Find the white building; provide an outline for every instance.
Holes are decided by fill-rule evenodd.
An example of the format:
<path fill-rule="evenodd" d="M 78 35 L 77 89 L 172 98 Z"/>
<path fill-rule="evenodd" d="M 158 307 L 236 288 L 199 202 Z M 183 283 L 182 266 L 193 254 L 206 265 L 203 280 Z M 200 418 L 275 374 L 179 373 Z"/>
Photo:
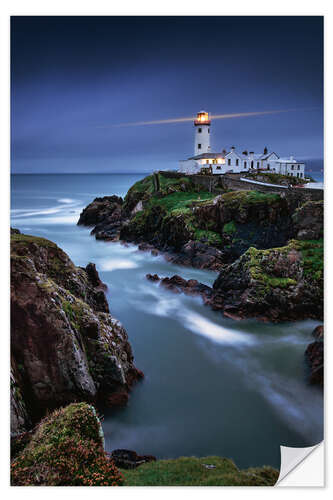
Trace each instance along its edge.
<path fill-rule="evenodd" d="M 243 173 L 249 172 L 256 170 L 270 171 L 274 173 L 278 173 L 295 177 L 304 178 L 305 164 L 296 160 L 291 156 L 290 158 L 281 158 L 274 152 L 269 152 L 265 147 L 263 153 L 257 153 L 245 151 L 241 153 L 236 151 L 235 147 L 231 147 L 229 153 L 224 149 L 221 153 L 215 153 L 211 152 L 210 142 L 211 122 L 207 112 L 202 111 L 197 114 L 197 117 L 194 122 L 195 129 L 194 156 L 180 162 L 179 171 L 188 174 L 211 173 L 209 174 Z"/>

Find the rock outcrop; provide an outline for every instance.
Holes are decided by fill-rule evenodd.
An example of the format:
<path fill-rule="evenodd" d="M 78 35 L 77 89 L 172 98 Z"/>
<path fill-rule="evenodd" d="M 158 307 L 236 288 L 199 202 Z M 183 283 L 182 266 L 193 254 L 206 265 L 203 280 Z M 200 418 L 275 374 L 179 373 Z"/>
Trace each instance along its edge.
<path fill-rule="evenodd" d="M 112 460 L 105 451 L 103 445 L 103 434 L 100 422 L 94 407 L 85 403 L 76 403 L 57 410 L 42 420 L 33 431 L 20 437 L 18 443 L 12 447 L 11 480 L 11 486 L 114 486 L 123 484 L 123 478 Z"/>
<path fill-rule="evenodd" d="M 205 191 L 205 187 L 194 184 L 190 177 L 184 177 L 168 172 L 159 172 L 158 190 L 155 182 L 156 176 L 148 176 L 131 187 L 124 200 L 115 196 L 97 198 L 82 211 L 78 225 L 94 226 L 91 232 L 98 239 L 113 241 L 118 239 L 139 244 L 145 244 L 164 253 L 168 259 L 178 264 L 219 271 L 224 265 L 232 262 L 238 258 L 251 246 L 262 249 L 285 245 L 289 239 L 297 233 L 303 215 L 295 216 L 295 224 L 292 218 L 295 208 L 287 199 L 278 194 L 253 191 L 239 191 L 227 192 L 217 195 Z"/>
<path fill-rule="evenodd" d="M 305 356 L 310 369 L 309 381 L 313 384 L 317 384 L 323 387 L 324 379 L 324 329 L 323 324 L 315 328 L 312 334 L 315 339 L 315 341 L 309 344 L 305 352 Z"/>
<path fill-rule="evenodd" d="M 316 240 L 323 237 L 323 219 L 324 215 L 323 212 L 324 208 L 323 201 L 308 201 L 300 207 L 296 209 L 292 217 L 294 227 L 295 237 L 300 240 Z"/>
<path fill-rule="evenodd" d="M 191 296 L 200 295 L 203 297 L 210 297 L 212 293 L 212 289 L 208 286 L 201 283 L 194 279 L 186 280 L 179 275 L 175 275 L 169 278 L 169 277 L 160 278 L 157 274 L 152 275 L 147 273 L 146 278 L 153 282 L 160 282 L 160 285 L 172 292 L 176 293 L 180 293 L 182 292 L 188 295 L 193 295 Z"/>
<path fill-rule="evenodd" d="M 11 346 L 13 377 L 12 382 L 12 433 L 16 434 L 29 427 L 29 421 L 36 422 L 49 410 L 76 401 L 102 402 L 106 404 L 126 403 L 131 385 L 143 375 L 133 364 L 133 356 L 126 331 L 118 321 L 110 315 L 107 301 L 95 266 L 91 263 L 85 269 L 75 266 L 66 254 L 54 243 L 45 239 L 21 234 L 11 234 Z"/>
<path fill-rule="evenodd" d="M 118 239 L 123 220 L 122 208 L 123 202 L 122 198 L 114 195 L 112 196 L 106 196 L 102 198 L 95 198 L 82 212 L 77 225 L 94 226 L 94 227 L 91 233 L 95 235 L 96 239 L 103 239 L 109 241 L 114 241 Z"/>
<path fill-rule="evenodd" d="M 224 269 L 214 283 L 212 296 L 209 302 L 213 309 L 230 312 L 242 316 L 259 316 L 273 321 L 294 320 L 308 318 L 323 319 L 323 247 L 322 240 L 312 241 L 303 241 L 291 240 L 287 246 L 265 250 L 249 249 L 236 261 Z"/>
<path fill-rule="evenodd" d="M 151 455 L 138 455 L 135 451 L 123 449 L 116 449 L 111 452 L 110 456 L 113 461 L 117 467 L 125 469 L 134 469 L 141 465 L 149 462 L 156 461 L 156 457 Z"/>
<path fill-rule="evenodd" d="M 181 292 L 192 295 L 201 295 L 205 304 L 229 317 L 236 319 L 251 317 L 272 321 L 296 320 L 308 318 L 323 319 L 323 247 L 322 240 L 308 241 L 291 240 L 287 246 L 265 250 L 249 249 L 237 260 L 233 263 L 224 267 L 211 288 L 195 280 L 186 280 L 177 275 L 170 277 L 161 278 L 157 275 L 146 274 L 147 279 L 153 282 L 158 282 L 167 289 L 175 293 Z"/>

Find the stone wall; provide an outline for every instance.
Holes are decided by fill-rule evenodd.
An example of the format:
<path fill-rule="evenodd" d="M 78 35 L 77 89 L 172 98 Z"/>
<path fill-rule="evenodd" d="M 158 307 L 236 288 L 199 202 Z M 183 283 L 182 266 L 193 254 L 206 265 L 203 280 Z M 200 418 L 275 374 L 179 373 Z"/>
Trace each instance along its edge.
<path fill-rule="evenodd" d="M 277 186 L 271 186 L 247 182 L 240 180 L 241 174 L 226 174 L 221 176 L 213 175 L 193 175 L 191 178 L 195 184 L 205 187 L 207 191 L 219 194 L 222 189 L 229 190 L 258 191 L 268 193 L 277 193 L 292 199 L 296 202 L 302 203 L 305 201 L 311 200 L 316 201 L 323 200 L 323 195 L 324 193 L 322 189 L 298 188 L 289 188 Z"/>

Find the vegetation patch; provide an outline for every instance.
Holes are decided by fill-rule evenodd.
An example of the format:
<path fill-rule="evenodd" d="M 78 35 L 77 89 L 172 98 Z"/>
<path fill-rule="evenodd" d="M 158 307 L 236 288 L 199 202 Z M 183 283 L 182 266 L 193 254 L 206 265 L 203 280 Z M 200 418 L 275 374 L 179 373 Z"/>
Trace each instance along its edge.
<path fill-rule="evenodd" d="M 11 465 L 11 484 L 24 486 L 31 485 L 58 486 L 111 486 L 123 484 L 123 477 L 104 451 L 100 424 L 93 407 L 85 403 L 76 403 L 56 411 L 41 421 L 37 427 L 31 439 L 20 454 L 14 459 Z"/>
<path fill-rule="evenodd" d="M 235 232 L 236 232 L 237 229 L 234 221 L 227 222 L 229 223 L 224 224 L 223 231 L 224 233 L 231 234 Z"/>
<path fill-rule="evenodd" d="M 323 279 L 323 240 L 322 238 L 318 240 L 292 240 L 290 244 L 297 250 L 301 251 L 302 258 L 302 262 L 305 276 L 319 280 Z"/>
<path fill-rule="evenodd" d="M 136 469 L 130 470 L 122 470 L 125 482 L 124 486 L 271 486 L 275 484 L 279 475 L 278 471 L 270 467 L 253 468 L 245 470 L 239 470 L 232 460 L 214 456 L 200 458 L 192 457 L 183 457 L 172 460 L 161 460 L 144 464 Z"/>
<path fill-rule="evenodd" d="M 308 175 L 306 179 L 270 172 L 265 172 L 253 173 L 249 172 L 251 173 L 246 174 L 246 178 L 248 178 L 260 181 L 274 184 L 287 185 L 289 184 L 294 185 L 305 184 L 314 180 L 310 177 Z"/>
<path fill-rule="evenodd" d="M 208 230 L 196 229 L 194 229 L 194 239 L 207 242 L 210 245 L 214 246 L 218 246 L 222 244 L 222 239 L 220 235 L 216 232 Z"/>
<path fill-rule="evenodd" d="M 280 200 L 280 195 L 276 193 L 265 193 L 258 191 L 232 191 L 222 195 L 223 201 L 227 204 L 236 204 L 241 206 L 244 205 L 250 205 L 260 203 L 271 204 L 276 202 Z"/>

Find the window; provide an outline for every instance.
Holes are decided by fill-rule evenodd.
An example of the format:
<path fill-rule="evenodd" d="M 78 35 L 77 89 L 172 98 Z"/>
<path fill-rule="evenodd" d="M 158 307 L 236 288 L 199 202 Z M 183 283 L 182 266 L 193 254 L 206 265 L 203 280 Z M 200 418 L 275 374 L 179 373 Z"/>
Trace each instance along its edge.
<path fill-rule="evenodd" d="M 210 129 L 208 127 L 208 133 L 210 133 Z"/>
<path fill-rule="evenodd" d="M 198 128 L 198 133 L 201 133 L 202 131 L 202 129 L 200 128 Z"/>
<path fill-rule="evenodd" d="M 216 168 L 216 170 L 221 170 L 221 166 L 219 164 Z"/>
<path fill-rule="evenodd" d="M 207 158 L 206 163 L 207 164 L 209 164 L 209 160 Z"/>
<path fill-rule="evenodd" d="M 270 164 L 267 164 L 267 170 L 270 170 Z"/>
<path fill-rule="evenodd" d="M 260 162 L 257 162 L 257 168 L 261 167 L 260 166 Z"/>
<path fill-rule="evenodd" d="M 201 144 L 198 144 L 198 149 L 201 149 Z"/>
<path fill-rule="evenodd" d="M 247 167 L 247 163 L 248 162 L 244 161 L 244 166 L 245 170 Z"/>
<path fill-rule="evenodd" d="M 236 166 L 240 165 L 239 164 L 239 160 L 237 158 L 236 160 Z"/>
<path fill-rule="evenodd" d="M 300 165 L 297 165 L 297 169 L 300 170 Z"/>
<path fill-rule="evenodd" d="M 291 169 L 292 170 L 294 170 L 294 166 L 292 164 Z"/>
<path fill-rule="evenodd" d="M 299 177 L 299 172 L 297 172 L 297 177 Z"/>
<path fill-rule="evenodd" d="M 254 166 L 254 163 L 252 159 L 251 164 L 251 168 L 255 167 Z"/>
<path fill-rule="evenodd" d="M 231 160 L 229 157 L 228 162 L 228 166 L 232 165 L 231 164 Z"/>

